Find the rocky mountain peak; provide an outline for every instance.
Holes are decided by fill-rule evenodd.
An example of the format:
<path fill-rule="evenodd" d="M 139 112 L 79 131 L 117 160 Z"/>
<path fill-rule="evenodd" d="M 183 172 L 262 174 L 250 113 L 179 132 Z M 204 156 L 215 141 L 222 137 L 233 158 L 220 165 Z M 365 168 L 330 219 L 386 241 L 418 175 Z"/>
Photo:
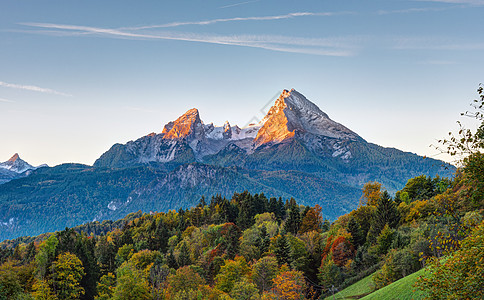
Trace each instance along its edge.
<path fill-rule="evenodd" d="M 15 153 L 8 161 L 1 163 L 0 164 L 0 168 L 9 170 L 10 171 L 17 173 L 22 173 L 28 170 L 35 169 L 37 169 L 36 168 L 21 159 L 18 153 Z"/>
<path fill-rule="evenodd" d="M 20 159 L 19 155 L 20 154 L 16 153 L 8 160 L 8 162 L 12 162 L 12 163 L 18 160 L 19 159 Z"/>
<path fill-rule="evenodd" d="M 173 122 L 166 124 L 162 132 L 165 139 L 173 139 L 194 138 L 203 135 L 204 130 L 202 122 L 199 115 L 198 109 L 195 108 L 188 110 L 188 111 Z"/>
<path fill-rule="evenodd" d="M 269 111 L 263 120 L 264 124 L 259 131 L 255 139 L 255 146 L 257 147 L 263 144 L 270 143 L 278 143 L 282 141 L 293 137 L 296 131 L 301 133 L 346 140 L 354 140 L 361 139 L 358 135 L 342 125 L 330 119 L 328 115 L 319 109 L 319 107 L 310 101 L 304 96 L 292 88 L 290 91 L 284 90 Z"/>

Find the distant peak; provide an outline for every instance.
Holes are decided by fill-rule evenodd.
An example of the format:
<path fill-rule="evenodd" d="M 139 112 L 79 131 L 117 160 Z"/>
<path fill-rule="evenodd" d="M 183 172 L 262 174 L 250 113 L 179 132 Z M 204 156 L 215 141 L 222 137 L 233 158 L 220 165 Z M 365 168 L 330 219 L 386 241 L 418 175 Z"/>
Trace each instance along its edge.
<path fill-rule="evenodd" d="M 16 153 L 7 161 L 12 162 L 14 162 L 20 158 L 18 153 Z"/>

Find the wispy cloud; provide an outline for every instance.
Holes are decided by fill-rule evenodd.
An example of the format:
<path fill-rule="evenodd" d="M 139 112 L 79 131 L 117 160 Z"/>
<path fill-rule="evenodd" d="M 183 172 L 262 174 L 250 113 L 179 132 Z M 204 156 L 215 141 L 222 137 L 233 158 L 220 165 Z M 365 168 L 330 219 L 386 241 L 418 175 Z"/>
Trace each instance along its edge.
<path fill-rule="evenodd" d="M 232 4 L 219 7 L 221 9 L 222 9 L 238 6 L 252 3 L 259 2 L 261 1 L 259 0 L 251 0 L 253 1 L 248 1 Z"/>
<path fill-rule="evenodd" d="M 0 98 L 0 102 L 9 103 L 14 103 L 15 101 L 3 98 Z"/>
<path fill-rule="evenodd" d="M 164 24 L 156 25 L 151 25 L 135 27 L 128 27 L 116 28 L 119 30 L 138 30 L 147 29 L 164 28 L 168 28 L 189 25 L 207 25 L 224 22 L 249 21 L 258 21 L 277 20 L 295 18 L 299 17 L 316 16 L 330 16 L 346 14 L 350 14 L 353 12 L 322 12 L 318 13 L 310 12 L 296 12 L 282 15 L 270 16 L 248 17 L 223 18 L 208 20 L 201 21 L 179 22 L 173 22 Z"/>
<path fill-rule="evenodd" d="M 69 25 L 45 23 L 22 23 L 25 25 L 32 27 L 47 29 L 45 34 L 55 34 L 68 35 L 69 32 L 73 35 L 92 34 L 100 36 L 130 39 L 148 39 L 171 40 L 238 46 L 257 48 L 283 52 L 333 56 L 349 56 L 354 55 L 357 45 L 361 38 L 350 37 L 342 38 L 306 38 L 266 35 L 221 35 L 190 33 L 170 32 L 144 32 L 104 28 L 85 26 Z"/>
<path fill-rule="evenodd" d="M 57 91 L 52 89 L 39 87 L 37 86 L 29 85 L 25 85 L 9 83 L 4 82 L 0 81 L 0 86 L 10 88 L 25 90 L 52 94 L 64 96 L 72 96 L 72 95 Z"/>

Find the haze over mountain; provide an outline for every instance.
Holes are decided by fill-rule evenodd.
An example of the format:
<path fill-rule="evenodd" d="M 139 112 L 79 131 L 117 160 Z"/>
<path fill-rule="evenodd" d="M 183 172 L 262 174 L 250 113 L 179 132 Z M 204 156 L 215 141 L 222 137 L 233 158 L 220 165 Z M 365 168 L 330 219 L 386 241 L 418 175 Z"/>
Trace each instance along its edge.
<path fill-rule="evenodd" d="M 324 217 L 332 219 L 357 207 L 363 184 L 369 181 L 379 181 L 391 192 L 401 189 L 408 179 L 423 174 L 431 176 L 451 176 L 455 167 L 437 160 L 422 157 L 392 148 L 385 148 L 368 142 L 347 127 L 334 121 L 325 113 L 296 90 L 284 90 L 261 122 L 242 128 L 227 122 L 222 126 L 203 123 L 197 109 L 191 109 L 174 121 L 167 123 L 161 133 L 153 133 L 125 144 L 115 144 L 91 166 L 75 164 L 68 164 L 36 170 L 30 176 L 0 185 L 0 238 L 8 238 L 26 234 L 30 235 L 77 225 L 87 221 L 120 218 L 132 211 L 163 211 L 196 205 L 202 196 L 210 197 L 214 195 L 230 196 L 235 192 L 263 193 L 269 197 L 295 198 L 298 202 L 308 205 L 321 204 Z"/>

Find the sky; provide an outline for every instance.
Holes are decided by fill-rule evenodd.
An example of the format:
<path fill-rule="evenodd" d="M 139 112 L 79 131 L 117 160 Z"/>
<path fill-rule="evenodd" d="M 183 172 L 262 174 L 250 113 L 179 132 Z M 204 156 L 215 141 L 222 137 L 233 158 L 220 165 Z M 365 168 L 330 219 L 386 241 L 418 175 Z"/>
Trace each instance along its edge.
<path fill-rule="evenodd" d="M 263 117 L 282 90 L 294 88 L 316 104 L 334 120 L 353 130 L 369 142 L 440 159 L 450 160 L 430 146 L 457 128 L 456 122 L 477 96 L 476 89 L 484 80 L 484 26 L 482 22 L 484 0 L 459 0 L 309 1 L 232 0 L 228 1 L 131 1 L 1 0 L 0 5 L 0 161 L 5 161 L 16 153 L 33 165 L 47 164 L 51 166 L 71 162 L 91 164 L 115 143 L 125 143 L 153 132 L 160 133 L 164 125 L 194 107 L 198 108 L 203 122 L 221 125 L 227 120 L 242 127 Z M 477 126 L 472 120 L 463 120 L 468 127 Z"/>

